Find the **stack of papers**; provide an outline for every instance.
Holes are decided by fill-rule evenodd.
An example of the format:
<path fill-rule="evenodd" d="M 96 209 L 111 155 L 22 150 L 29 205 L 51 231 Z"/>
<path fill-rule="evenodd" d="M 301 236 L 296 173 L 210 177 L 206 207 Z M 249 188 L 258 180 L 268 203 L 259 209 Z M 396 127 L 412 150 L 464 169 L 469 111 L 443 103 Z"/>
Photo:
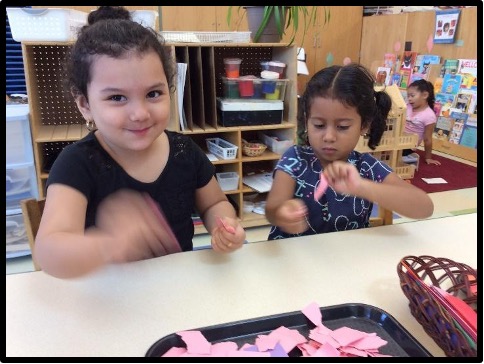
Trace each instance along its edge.
<path fill-rule="evenodd" d="M 184 111 L 183 106 L 184 94 L 184 90 L 186 78 L 187 68 L 187 63 L 177 63 L 177 88 L 178 110 L 180 128 L 183 132 L 186 129 L 187 125 Z"/>
<path fill-rule="evenodd" d="M 269 192 L 271 188 L 273 179 L 272 176 L 272 172 L 268 173 L 262 173 L 250 175 L 243 177 L 243 183 L 248 186 L 260 193 Z"/>

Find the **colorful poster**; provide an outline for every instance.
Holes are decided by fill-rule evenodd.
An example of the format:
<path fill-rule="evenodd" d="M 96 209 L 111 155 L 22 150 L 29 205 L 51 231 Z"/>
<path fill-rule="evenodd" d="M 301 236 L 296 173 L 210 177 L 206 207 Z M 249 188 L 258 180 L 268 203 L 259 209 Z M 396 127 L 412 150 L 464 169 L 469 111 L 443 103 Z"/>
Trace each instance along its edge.
<path fill-rule="evenodd" d="M 453 9 L 449 10 L 441 11 L 437 10 L 436 13 L 434 40 L 434 44 L 441 43 L 454 43 L 455 36 L 457 29 L 460 12 L 460 9 Z"/>

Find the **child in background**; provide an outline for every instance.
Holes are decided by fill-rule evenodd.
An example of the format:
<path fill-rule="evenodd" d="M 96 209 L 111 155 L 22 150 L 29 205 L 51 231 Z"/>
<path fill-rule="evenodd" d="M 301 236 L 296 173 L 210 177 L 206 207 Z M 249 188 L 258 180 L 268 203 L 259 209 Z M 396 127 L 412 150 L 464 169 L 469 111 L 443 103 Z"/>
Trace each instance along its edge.
<path fill-rule="evenodd" d="M 373 203 L 407 217 L 418 219 L 430 216 L 433 211 L 433 203 L 426 193 L 401 179 L 391 168 L 368 153 L 360 153 L 354 150 L 361 135 L 369 134 L 369 147 L 374 150 L 383 135 L 387 116 L 391 107 L 391 98 L 383 91 L 374 91 L 375 79 L 367 69 L 357 63 L 344 66 L 331 66 L 316 73 L 308 83 L 302 98 L 302 112 L 299 114 L 306 129 L 306 145 L 290 147 L 283 155 L 275 167 L 273 184 L 266 201 L 266 216 L 273 226 L 269 234 L 269 240 L 368 227 Z M 320 178 L 321 172 L 329 185 L 325 193 L 318 199 L 315 194 L 319 184 L 323 182 Z"/>
<path fill-rule="evenodd" d="M 425 163 L 430 164 L 441 165 L 439 161 L 432 159 L 432 148 L 433 140 L 432 136 L 437 119 L 434 109 L 435 97 L 433 84 L 425 79 L 420 79 L 410 84 L 407 89 L 407 95 L 408 99 L 407 108 L 407 114 L 405 128 L 405 133 L 414 133 L 418 135 L 417 147 L 423 142 L 425 153 Z M 411 149 L 406 149 L 402 153 L 403 157 L 415 152 Z"/>
<path fill-rule="evenodd" d="M 170 115 L 170 95 L 174 90 L 174 64 L 161 38 L 151 29 L 131 20 L 129 11 L 121 7 L 101 7 L 89 15 L 88 24 L 82 28 L 67 60 L 67 85 L 88 127 L 96 126 L 86 137 L 64 148 L 52 166 L 47 182 L 46 202 L 35 245 L 35 258 L 44 271 L 56 277 L 65 278 L 81 276 L 107 264 L 133 261 L 160 256 L 176 251 L 188 251 L 193 249 L 192 239 L 194 232 L 191 214 L 196 208 L 211 236 L 212 249 L 221 252 L 231 252 L 241 247 L 245 239 L 245 232 L 238 221 L 235 211 L 214 177 L 214 167 L 205 154 L 189 137 L 166 130 Z M 177 249 L 170 249 L 166 242 L 174 233 Z M 164 212 L 167 221 L 161 216 L 158 207 Z"/>

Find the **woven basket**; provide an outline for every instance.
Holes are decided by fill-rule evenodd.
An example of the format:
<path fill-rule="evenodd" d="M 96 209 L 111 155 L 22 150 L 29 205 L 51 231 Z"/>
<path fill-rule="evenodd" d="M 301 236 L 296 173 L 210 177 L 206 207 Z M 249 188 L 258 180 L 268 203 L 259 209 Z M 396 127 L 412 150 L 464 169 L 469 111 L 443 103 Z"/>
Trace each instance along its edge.
<path fill-rule="evenodd" d="M 251 157 L 256 157 L 262 155 L 267 148 L 267 145 L 263 144 L 264 143 L 252 142 L 247 142 L 243 141 L 242 151 L 244 155 Z"/>
<path fill-rule="evenodd" d="M 470 286 L 477 283 L 477 271 L 466 264 L 456 262 L 449 259 L 426 256 L 406 256 L 399 262 L 397 269 L 402 290 L 409 301 L 410 310 L 412 314 L 445 353 L 448 357 L 477 357 L 477 351 L 457 327 L 455 321 L 443 306 L 439 303 L 423 288 L 410 278 L 402 264 L 402 260 L 423 281 L 428 285 L 433 285 L 440 288 L 461 299 L 468 304 L 477 312 L 477 295 L 472 293 Z"/>

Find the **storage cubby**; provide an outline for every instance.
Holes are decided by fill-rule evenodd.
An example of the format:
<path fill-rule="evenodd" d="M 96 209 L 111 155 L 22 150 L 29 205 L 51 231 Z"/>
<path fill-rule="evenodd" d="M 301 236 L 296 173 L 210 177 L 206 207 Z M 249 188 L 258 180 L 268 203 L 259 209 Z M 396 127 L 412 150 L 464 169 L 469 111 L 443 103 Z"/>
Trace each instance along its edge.
<path fill-rule="evenodd" d="M 263 225 L 269 224 L 263 214 L 243 214 L 243 197 L 255 192 L 242 183 L 243 175 L 261 163 L 266 168 L 272 168 L 282 154 L 267 149 L 261 156 L 253 157 L 242 156 L 242 139 L 251 140 L 260 140 L 259 132 L 269 135 L 281 133 L 286 141 L 296 142 L 297 92 L 296 88 L 297 72 L 296 46 L 284 44 L 236 43 L 166 43 L 175 62 L 187 64 L 186 75 L 182 101 L 175 92 L 171 101 L 171 116 L 168 129 L 188 135 L 208 154 L 206 138 L 220 138 L 238 147 L 234 159 L 218 159 L 212 163 L 216 166 L 216 173 L 233 172 L 239 174 L 238 189 L 224 191 L 235 208 L 244 227 Z M 67 145 L 84 137 L 88 132 L 85 123 L 72 98 L 61 86 L 65 76 L 63 65 L 64 58 L 72 42 L 23 42 L 22 47 L 29 99 L 32 135 L 37 182 L 41 198 L 45 198 L 45 185 L 51 165 L 61 150 Z M 282 122 L 264 125 L 264 120 L 252 125 L 222 126 L 220 122 L 217 107 L 217 98 L 224 98 L 223 78 L 226 77 L 223 58 L 241 58 L 240 76 L 249 75 L 260 76 L 261 68 L 260 62 L 274 60 L 280 61 L 286 64 L 284 79 L 285 88 L 283 100 L 275 100 L 283 103 Z M 181 106 L 185 116 L 186 127 L 181 129 L 179 107 Z M 202 226 L 196 226 L 195 233 L 206 232 Z"/>

